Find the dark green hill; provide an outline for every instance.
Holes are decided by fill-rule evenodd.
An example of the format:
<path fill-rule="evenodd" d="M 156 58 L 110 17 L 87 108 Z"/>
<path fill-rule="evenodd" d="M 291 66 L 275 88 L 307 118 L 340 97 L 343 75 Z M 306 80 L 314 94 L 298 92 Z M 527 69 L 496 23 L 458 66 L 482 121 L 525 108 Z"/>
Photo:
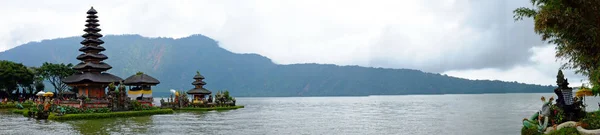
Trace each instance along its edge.
<path fill-rule="evenodd" d="M 475 93 L 540 92 L 552 92 L 552 87 L 511 82 L 480 80 L 469 80 L 431 73 L 422 72 L 418 70 L 373 68 L 354 66 L 339 66 L 327 64 L 303 64 L 281 65 L 274 64 L 270 59 L 256 54 L 236 54 L 219 47 L 216 41 L 201 35 L 195 35 L 185 38 L 178 39 L 164 38 L 147 38 L 136 35 L 123 35 L 119 36 L 107 36 L 102 39 L 106 42 L 103 46 L 107 49 L 104 53 L 110 58 L 104 61 L 113 66 L 109 72 L 124 78 L 134 74 L 138 71 L 144 72 L 160 80 L 161 84 L 154 88 L 155 94 L 165 94 L 170 89 L 187 90 L 193 87 L 191 83 L 196 71 L 200 71 L 206 78 L 207 88 L 213 91 L 228 89 L 234 96 L 335 96 L 370 95 L 425 94 L 452 94 Z M 69 37 L 28 43 L 0 53 L 0 59 L 19 62 L 29 66 L 40 66 L 43 62 L 62 63 L 78 63 L 75 57 L 82 52 L 76 51 L 82 46 L 78 43 L 84 38 L 78 37 Z"/>

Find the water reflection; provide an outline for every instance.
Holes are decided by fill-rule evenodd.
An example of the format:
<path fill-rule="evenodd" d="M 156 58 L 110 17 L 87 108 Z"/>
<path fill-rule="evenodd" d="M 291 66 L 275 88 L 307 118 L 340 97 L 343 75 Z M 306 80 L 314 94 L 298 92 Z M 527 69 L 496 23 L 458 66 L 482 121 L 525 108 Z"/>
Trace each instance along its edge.
<path fill-rule="evenodd" d="M 153 121 L 151 116 L 139 116 L 141 117 L 117 118 L 102 119 L 90 120 L 83 120 L 69 121 L 63 122 L 70 125 L 81 134 L 108 134 L 131 133 L 136 133 L 145 134 L 152 125 L 152 121 Z"/>
<path fill-rule="evenodd" d="M 26 118 L 19 114 L 14 114 L 10 111 L 13 109 L 2 109 L 0 112 L 0 134 L 21 134 L 36 135 L 59 134 L 78 134 L 73 132 L 72 128 L 67 124 L 59 122 L 46 120 L 38 120 L 30 118 Z"/>

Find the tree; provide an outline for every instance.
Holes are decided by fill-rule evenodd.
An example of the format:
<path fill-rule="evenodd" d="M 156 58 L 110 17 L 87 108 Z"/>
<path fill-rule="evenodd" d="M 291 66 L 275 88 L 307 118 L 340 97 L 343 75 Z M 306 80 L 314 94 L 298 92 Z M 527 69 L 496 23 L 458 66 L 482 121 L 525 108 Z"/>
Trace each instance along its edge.
<path fill-rule="evenodd" d="M 43 91 L 45 87 L 45 86 L 43 82 L 44 81 L 44 77 L 42 76 L 40 68 L 34 67 L 29 68 L 33 71 L 34 75 L 34 81 L 31 87 L 34 88 L 33 94 L 38 93 L 36 92 Z"/>
<path fill-rule="evenodd" d="M 35 91 L 33 94 L 40 92 L 38 91 L 43 91 L 45 88 L 45 86 L 42 79 L 40 82 L 40 80 L 36 80 L 34 83 Z"/>
<path fill-rule="evenodd" d="M 34 96 L 36 92 L 43 91 L 45 87 L 45 86 L 43 83 L 44 79 L 41 75 L 39 71 L 39 68 L 35 67 L 29 67 L 28 69 L 34 74 L 33 81 L 33 83 L 29 85 L 25 85 L 24 88 L 28 94 L 30 96 Z"/>
<path fill-rule="evenodd" d="M 19 89 L 19 86 L 24 86 L 29 85 L 33 83 L 33 79 L 34 73 L 25 66 L 23 64 L 19 63 L 11 62 L 13 61 L 0 60 L 0 90 L 4 91 L 6 95 L 10 96 L 14 99 L 16 98 L 11 96 L 14 91 Z"/>
<path fill-rule="evenodd" d="M 77 71 L 71 68 L 74 65 L 70 64 L 66 64 L 66 65 L 62 63 L 60 64 L 56 64 L 45 62 L 38 70 L 39 75 L 51 83 L 55 90 L 55 93 L 59 96 L 57 97 L 62 97 L 61 93 L 69 87 L 64 83 L 61 80 L 66 77 L 71 75 L 77 72 Z"/>
<path fill-rule="evenodd" d="M 514 10 L 514 17 L 516 21 L 526 18 L 533 18 L 535 24 L 534 31 L 541 36 L 542 40 L 555 45 L 557 50 L 556 57 L 560 59 L 569 60 L 561 66 L 562 69 L 575 69 L 576 73 L 587 76 L 592 84 L 596 86 L 600 83 L 600 50 L 600 33 L 599 29 L 600 23 L 600 0 L 531 0 L 534 7 L 532 8 L 521 7 Z"/>

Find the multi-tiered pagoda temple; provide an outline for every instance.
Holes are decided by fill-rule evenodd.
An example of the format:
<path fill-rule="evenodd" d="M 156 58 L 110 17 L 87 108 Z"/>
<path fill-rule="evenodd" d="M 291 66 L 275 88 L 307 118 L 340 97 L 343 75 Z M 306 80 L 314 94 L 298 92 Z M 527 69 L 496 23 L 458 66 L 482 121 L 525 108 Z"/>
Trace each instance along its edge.
<path fill-rule="evenodd" d="M 101 61 L 108 59 L 108 57 L 100 52 L 106 49 L 100 45 L 104 43 L 100 38 L 104 35 L 97 33 L 102 30 L 99 28 L 97 12 L 93 7 L 87 11 L 88 16 L 86 22 L 84 31 L 87 32 L 81 37 L 86 38 L 80 43 L 84 46 L 78 50 L 84 53 L 77 56 L 77 59 L 83 61 L 72 68 L 78 71 L 78 72 L 61 80 L 71 87 L 77 88 L 77 96 L 83 96 L 91 98 L 100 98 L 105 96 L 105 88 L 111 83 L 118 83 L 124 79 L 105 72 L 113 67 Z"/>
<path fill-rule="evenodd" d="M 192 89 L 191 89 L 186 93 L 193 96 L 193 102 L 203 101 L 205 98 L 205 96 L 211 94 L 212 92 L 204 88 L 203 86 L 207 83 L 202 80 L 206 78 L 205 77 L 199 74 L 201 73 L 197 72 L 197 76 L 196 74 L 193 78 L 195 81 L 191 83 L 196 87 Z"/>

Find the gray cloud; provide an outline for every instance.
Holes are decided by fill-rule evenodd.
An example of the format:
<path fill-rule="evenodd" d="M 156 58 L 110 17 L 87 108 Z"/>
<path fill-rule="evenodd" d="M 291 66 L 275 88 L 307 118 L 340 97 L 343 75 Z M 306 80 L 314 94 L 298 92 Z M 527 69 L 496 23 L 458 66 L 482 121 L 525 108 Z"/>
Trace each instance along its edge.
<path fill-rule="evenodd" d="M 439 31 L 432 34 L 415 32 L 414 34 L 423 34 L 427 41 L 412 41 L 404 39 L 405 33 L 399 31 L 405 30 L 405 27 L 399 27 L 393 26 L 384 31 L 379 42 L 373 45 L 373 53 L 389 52 L 395 50 L 396 54 L 390 54 L 386 56 L 374 58 L 368 65 L 387 67 L 402 67 L 422 69 L 427 71 L 440 72 L 451 70 L 459 70 L 489 68 L 494 68 L 507 69 L 517 65 L 526 64 L 532 64 L 529 60 L 533 53 L 527 50 L 532 47 L 544 45 L 538 36 L 533 31 L 533 22 L 529 20 L 514 23 L 512 11 L 516 8 L 529 5 L 527 1 L 514 1 L 459 1 L 453 5 L 445 6 L 438 1 L 426 1 L 431 7 L 435 14 L 447 15 L 433 21 L 434 26 L 438 27 Z M 450 23 L 455 23 L 455 28 L 449 28 L 445 32 L 443 27 Z M 410 56 L 404 56 L 402 53 L 414 54 Z M 428 49 L 413 49 L 420 46 Z M 424 59 L 431 59 L 426 62 L 420 62 Z M 414 52 L 424 53 L 420 55 Z M 398 38 L 403 40 L 393 39 Z M 411 50 L 407 52 L 404 50 Z"/>

